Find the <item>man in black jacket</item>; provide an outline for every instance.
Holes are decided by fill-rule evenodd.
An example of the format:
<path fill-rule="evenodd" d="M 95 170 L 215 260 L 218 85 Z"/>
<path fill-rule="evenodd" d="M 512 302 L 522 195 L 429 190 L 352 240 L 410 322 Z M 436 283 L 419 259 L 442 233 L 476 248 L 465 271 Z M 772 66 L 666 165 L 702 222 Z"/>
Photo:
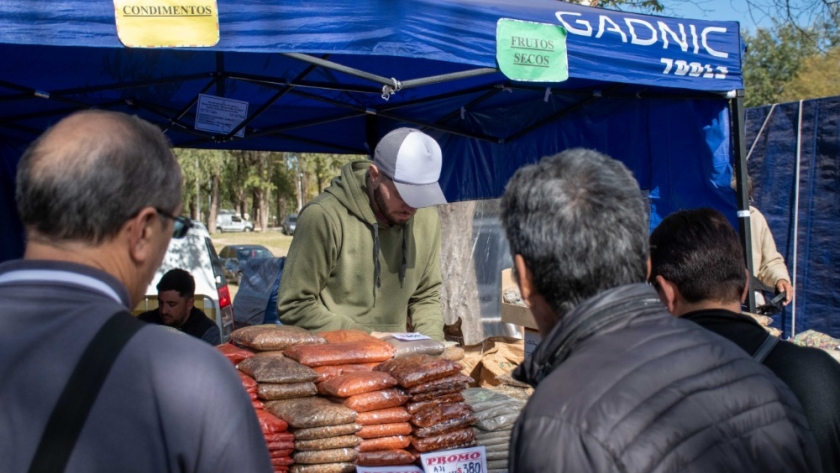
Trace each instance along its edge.
<path fill-rule="evenodd" d="M 502 219 L 510 245 L 521 294 L 532 310 L 543 341 L 515 373 L 516 378 L 537 387 L 517 421 L 511 437 L 509 464 L 510 472 L 675 472 L 686 473 L 813 472 L 821 470 L 816 446 L 796 397 L 780 380 L 730 342 L 694 324 L 670 316 L 646 281 L 649 261 L 647 218 L 638 183 L 623 164 L 595 151 L 576 148 L 518 170 L 509 183 L 501 203 Z"/>
<path fill-rule="evenodd" d="M 759 359 L 790 387 L 801 403 L 819 448 L 824 472 L 829 473 L 840 472 L 840 365 L 829 354 L 817 349 L 797 346 L 772 336 L 751 317 L 741 313 L 741 301 L 746 298 L 747 276 L 742 249 L 737 234 L 723 215 L 714 209 L 697 209 L 677 212 L 665 218 L 651 235 L 651 279 L 662 301 L 673 315 L 693 322 L 734 342 L 750 355 Z"/>
<path fill-rule="evenodd" d="M 172 269 L 163 276 L 157 285 L 159 308 L 139 314 L 138 319 L 145 322 L 168 326 L 205 341 L 213 345 L 217 345 L 221 343 L 220 329 L 199 309 L 194 307 L 195 283 L 194 278 L 186 271 L 182 269 Z"/>

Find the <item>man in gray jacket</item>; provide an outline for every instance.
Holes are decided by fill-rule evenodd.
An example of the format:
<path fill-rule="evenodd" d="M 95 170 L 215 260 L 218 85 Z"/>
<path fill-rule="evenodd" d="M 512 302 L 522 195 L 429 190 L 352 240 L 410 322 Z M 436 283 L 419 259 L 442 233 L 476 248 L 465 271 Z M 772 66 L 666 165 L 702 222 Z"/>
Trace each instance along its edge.
<path fill-rule="evenodd" d="M 543 341 L 513 375 L 537 388 L 514 426 L 510 444 L 509 471 L 514 472 L 671 472 L 689 473 L 812 472 L 821 471 L 818 451 L 798 401 L 783 383 L 731 342 L 667 313 L 653 288 L 645 283 L 649 266 L 647 217 L 637 182 L 623 164 L 597 152 L 576 148 L 518 170 L 509 183 L 500 206 L 522 297 L 532 310 Z"/>

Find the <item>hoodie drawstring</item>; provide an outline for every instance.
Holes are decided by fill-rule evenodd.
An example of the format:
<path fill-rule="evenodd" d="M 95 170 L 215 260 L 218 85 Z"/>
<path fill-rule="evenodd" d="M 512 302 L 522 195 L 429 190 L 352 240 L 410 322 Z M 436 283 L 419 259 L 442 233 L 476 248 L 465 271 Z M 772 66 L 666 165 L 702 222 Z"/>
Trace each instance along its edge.
<path fill-rule="evenodd" d="M 380 249 L 379 230 L 379 226 L 377 222 L 373 223 L 374 237 L 374 255 L 375 281 L 377 290 L 381 288 L 381 284 L 380 275 L 381 271 L 379 257 Z"/>
<path fill-rule="evenodd" d="M 408 233 L 406 230 L 406 226 L 403 226 L 402 231 L 403 235 L 402 248 L 402 257 L 400 269 L 400 279 L 401 289 L 404 285 L 407 265 L 406 253 Z"/>

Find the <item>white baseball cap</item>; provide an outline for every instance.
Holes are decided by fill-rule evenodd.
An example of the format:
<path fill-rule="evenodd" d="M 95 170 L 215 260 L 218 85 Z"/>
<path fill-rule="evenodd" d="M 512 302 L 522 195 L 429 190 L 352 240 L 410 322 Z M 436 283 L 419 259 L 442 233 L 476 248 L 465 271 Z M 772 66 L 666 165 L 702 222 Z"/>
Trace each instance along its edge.
<path fill-rule="evenodd" d="M 374 157 L 374 163 L 380 171 L 393 181 L 402 199 L 411 207 L 421 208 L 448 203 L 438 183 L 442 165 L 442 153 L 439 144 L 432 138 L 419 130 L 410 128 L 398 128 L 385 135 L 376 146 Z"/>

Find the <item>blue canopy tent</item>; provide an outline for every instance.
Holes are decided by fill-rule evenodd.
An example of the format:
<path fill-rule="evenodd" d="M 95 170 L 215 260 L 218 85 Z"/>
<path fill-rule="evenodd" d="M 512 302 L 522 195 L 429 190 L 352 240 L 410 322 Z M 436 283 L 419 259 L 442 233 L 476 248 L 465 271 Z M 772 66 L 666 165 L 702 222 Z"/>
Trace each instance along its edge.
<path fill-rule="evenodd" d="M 217 0 L 220 42 L 209 48 L 125 48 L 121 43 L 115 23 L 115 6 L 111 0 L 7 0 L 0 3 L 0 145 L 3 188 L 9 189 L 13 167 L 23 148 L 48 126 L 74 110 L 93 107 L 134 113 L 162 127 L 175 146 L 189 147 L 367 154 L 382 135 L 399 126 L 421 127 L 439 140 L 445 153 L 441 183 L 449 202 L 498 197 L 515 169 L 573 146 L 596 148 L 627 164 L 650 196 L 652 228 L 666 215 L 680 208 L 711 206 L 725 211 L 735 223 L 736 199 L 729 186 L 732 168 L 744 173 L 741 47 L 738 23 L 664 18 L 589 8 L 551 0 L 417 0 L 413 1 L 347 0 Z M 561 83 L 512 82 L 497 70 L 496 26 L 504 18 L 564 26 L 567 31 L 569 79 Z M 211 133 L 195 129 L 196 104 L 201 93 L 249 103 L 246 121 L 227 134 Z M 0 217 L 15 212 L 7 191 L 0 195 Z M 747 209 L 745 191 L 737 208 Z M 17 255 L 0 253 L 0 261 Z M 19 241 L 19 234 L 2 238 Z M 746 217 L 739 221 L 744 234 Z"/>

